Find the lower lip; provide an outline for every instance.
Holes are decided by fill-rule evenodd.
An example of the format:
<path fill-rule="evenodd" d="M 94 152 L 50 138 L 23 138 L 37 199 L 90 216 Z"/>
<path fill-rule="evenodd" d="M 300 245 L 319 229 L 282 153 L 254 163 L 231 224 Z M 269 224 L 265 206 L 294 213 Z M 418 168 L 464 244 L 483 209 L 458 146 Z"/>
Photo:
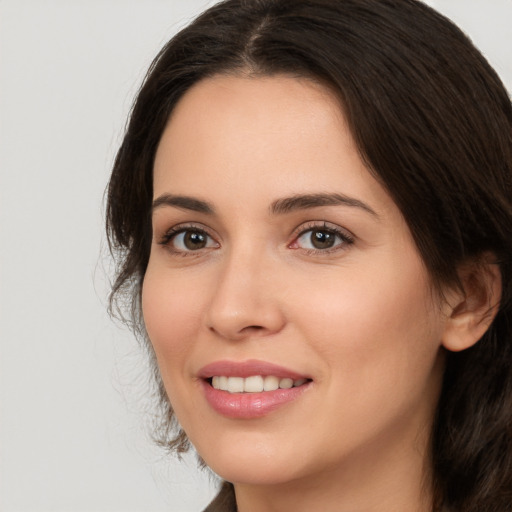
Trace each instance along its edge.
<path fill-rule="evenodd" d="M 297 399 L 309 387 L 309 383 L 301 386 L 258 393 L 231 393 L 213 388 L 207 381 L 203 381 L 203 387 L 206 398 L 211 407 L 217 412 L 222 415 L 231 418 L 247 419 L 263 417 L 271 413 L 277 409 Z"/>

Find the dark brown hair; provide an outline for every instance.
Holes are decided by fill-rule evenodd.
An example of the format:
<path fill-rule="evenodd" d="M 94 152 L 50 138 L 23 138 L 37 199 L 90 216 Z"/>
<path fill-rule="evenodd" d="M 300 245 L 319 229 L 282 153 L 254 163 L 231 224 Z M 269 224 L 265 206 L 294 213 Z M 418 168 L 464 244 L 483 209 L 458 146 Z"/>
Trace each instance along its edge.
<path fill-rule="evenodd" d="M 436 501 L 453 510 L 468 512 L 510 512 L 512 505 L 512 113 L 511 101 L 500 79 L 467 37 L 447 19 L 417 0 L 228 0 L 209 9 L 174 37 L 161 51 L 152 64 L 134 104 L 125 136 L 117 156 L 108 189 L 107 232 L 119 266 L 111 297 L 111 305 L 124 296 L 135 332 L 145 335 L 140 313 L 140 292 L 150 252 L 153 160 L 162 132 L 175 105 L 191 86 L 204 78 L 219 74 L 247 74 L 255 76 L 282 74 L 304 77 L 323 83 L 337 94 L 363 159 L 394 200 L 405 218 L 435 286 L 458 283 L 457 269 L 463 263 L 489 252 L 496 257 L 503 283 L 501 306 L 488 332 L 475 346 L 460 353 L 448 353 L 443 387 L 432 434 L 432 460 Z M 173 430 L 177 426 L 160 381 L 160 391 L 165 413 L 167 444 L 179 451 L 187 448 L 186 436 Z"/>

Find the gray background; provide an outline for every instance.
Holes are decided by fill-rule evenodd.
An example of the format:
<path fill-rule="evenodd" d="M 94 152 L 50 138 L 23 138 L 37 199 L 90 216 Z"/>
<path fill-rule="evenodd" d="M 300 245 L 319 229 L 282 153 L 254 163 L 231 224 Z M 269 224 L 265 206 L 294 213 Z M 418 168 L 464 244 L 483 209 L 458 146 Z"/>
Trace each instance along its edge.
<path fill-rule="evenodd" d="M 128 109 L 149 62 L 166 40 L 210 2 L 199 0 L 0 0 L 0 512 L 60 512 L 199 511 L 215 492 L 207 475 L 196 470 L 193 456 L 182 463 L 167 459 L 147 441 L 144 410 L 149 406 L 146 362 L 130 334 L 110 321 L 104 310 L 109 268 L 103 233 L 103 193 Z M 512 91 L 512 0 L 437 0 L 429 2 L 454 20 L 475 40 Z"/>

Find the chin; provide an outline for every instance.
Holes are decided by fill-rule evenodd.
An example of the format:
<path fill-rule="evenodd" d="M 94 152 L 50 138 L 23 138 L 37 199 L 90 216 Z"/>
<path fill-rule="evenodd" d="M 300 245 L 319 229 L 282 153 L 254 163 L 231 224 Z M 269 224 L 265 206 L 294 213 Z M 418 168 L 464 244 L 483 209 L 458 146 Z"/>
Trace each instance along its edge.
<path fill-rule="evenodd" d="M 242 459 L 234 460 L 232 457 L 231 460 L 223 461 L 214 460 L 210 468 L 223 479 L 229 482 L 237 484 L 254 485 L 277 485 L 286 483 L 301 478 L 295 471 L 290 471 L 290 464 L 283 466 L 272 462 L 253 459 L 249 461 Z"/>
<path fill-rule="evenodd" d="M 297 443 L 291 453 L 278 439 L 271 440 L 267 439 L 257 439 L 261 436 L 228 435 L 218 438 L 216 442 L 208 443 L 206 451 L 200 446 L 195 447 L 207 466 L 223 479 L 233 483 L 259 485 L 268 485 L 279 484 L 299 478 L 303 469 L 303 460 L 301 451 L 296 449 Z"/>

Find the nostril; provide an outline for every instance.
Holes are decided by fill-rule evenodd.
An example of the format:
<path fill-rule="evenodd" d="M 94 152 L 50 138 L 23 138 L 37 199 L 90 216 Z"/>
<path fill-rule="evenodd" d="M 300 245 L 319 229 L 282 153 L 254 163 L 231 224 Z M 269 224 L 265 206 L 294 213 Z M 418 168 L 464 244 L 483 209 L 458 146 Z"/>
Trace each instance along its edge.
<path fill-rule="evenodd" d="M 260 325 L 248 325 L 237 330 L 226 328 L 222 329 L 218 329 L 214 326 L 209 327 L 210 331 L 226 339 L 237 341 L 254 337 L 255 338 L 262 337 L 268 334 L 272 334 L 272 331 L 264 326 Z"/>
<path fill-rule="evenodd" d="M 265 327 L 258 325 L 251 325 L 243 328 L 240 332 L 240 334 L 249 334 L 253 333 L 253 334 L 257 333 L 261 333 L 261 332 L 266 330 Z"/>

